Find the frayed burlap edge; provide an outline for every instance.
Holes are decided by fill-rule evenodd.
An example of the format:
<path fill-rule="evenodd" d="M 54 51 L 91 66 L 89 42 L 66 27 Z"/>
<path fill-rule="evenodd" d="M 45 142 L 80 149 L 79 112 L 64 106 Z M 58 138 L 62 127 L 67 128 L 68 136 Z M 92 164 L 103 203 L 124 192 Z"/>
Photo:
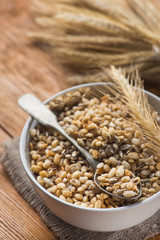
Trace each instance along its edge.
<path fill-rule="evenodd" d="M 56 216 L 47 208 L 38 195 L 27 176 L 23 168 L 22 164 L 20 160 L 19 149 L 19 137 L 12 140 L 4 143 L 3 144 L 4 151 L 0 160 L 3 166 L 10 178 L 15 187 L 20 194 L 30 205 L 32 207 L 37 211 L 43 220 L 47 227 L 49 227 L 53 233 L 57 235 L 61 240 L 75 240 L 73 239 L 82 240 L 86 239 L 89 240 L 116 240 L 114 239 L 121 240 L 144 240 L 155 235 L 160 234 L 160 210 L 153 216 L 144 222 L 134 227 L 125 230 L 114 232 L 107 233 L 87 231 L 73 226 L 63 221 Z"/>

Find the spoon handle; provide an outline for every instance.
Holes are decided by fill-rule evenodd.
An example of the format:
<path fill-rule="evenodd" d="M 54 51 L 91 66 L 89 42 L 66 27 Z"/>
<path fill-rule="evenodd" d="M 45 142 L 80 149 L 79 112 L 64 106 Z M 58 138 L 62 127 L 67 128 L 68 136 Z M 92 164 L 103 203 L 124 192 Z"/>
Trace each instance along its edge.
<path fill-rule="evenodd" d="M 96 160 L 94 160 L 90 153 L 85 149 L 78 144 L 76 140 L 68 135 L 62 127 L 58 123 L 56 115 L 43 104 L 38 98 L 31 94 L 25 94 L 18 99 L 18 103 L 21 108 L 35 119 L 40 123 L 45 126 L 49 126 L 53 128 L 59 132 L 71 142 L 85 157 L 88 163 L 93 167 L 94 171 L 96 170 L 96 167 L 98 163 Z"/>

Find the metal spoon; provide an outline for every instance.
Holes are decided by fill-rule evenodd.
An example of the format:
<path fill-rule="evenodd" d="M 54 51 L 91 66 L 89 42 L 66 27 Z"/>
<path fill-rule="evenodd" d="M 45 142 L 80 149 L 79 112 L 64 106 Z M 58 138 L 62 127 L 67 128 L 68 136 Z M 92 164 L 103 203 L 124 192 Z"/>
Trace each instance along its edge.
<path fill-rule="evenodd" d="M 98 162 L 97 161 L 93 159 L 92 155 L 85 149 L 78 144 L 76 140 L 69 136 L 65 131 L 59 124 L 56 115 L 43 104 L 38 98 L 31 94 L 25 94 L 18 99 L 18 103 L 21 108 L 35 119 L 40 123 L 45 126 L 48 126 L 53 128 L 59 132 L 60 133 L 74 145 L 83 155 L 87 161 L 92 167 L 95 173 L 94 177 L 94 181 L 97 186 L 104 192 L 115 197 L 126 200 L 128 199 L 131 200 L 136 200 L 140 197 L 142 192 L 141 189 L 141 185 L 139 189 L 139 193 L 137 196 L 128 198 L 127 197 L 119 196 L 108 191 L 100 186 L 99 183 L 100 183 L 97 178 L 96 170 Z"/>

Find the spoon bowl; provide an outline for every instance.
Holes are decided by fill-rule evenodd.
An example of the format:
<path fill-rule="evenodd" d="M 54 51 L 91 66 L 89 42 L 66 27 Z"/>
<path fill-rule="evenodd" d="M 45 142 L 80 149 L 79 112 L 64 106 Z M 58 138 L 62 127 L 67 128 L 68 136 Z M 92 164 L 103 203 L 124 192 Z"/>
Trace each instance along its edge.
<path fill-rule="evenodd" d="M 94 181 L 99 188 L 104 192 L 114 197 L 128 201 L 135 201 L 139 199 L 142 193 L 142 187 L 140 182 L 138 185 L 137 184 L 139 190 L 139 194 L 133 197 L 126 197 L 116 194 L 113 193 L 108 191 L 101 186 L 100 185 L 100 181 L 98 180 L 98 176 L 96 172 L 95 171 L 94 177 Z"/>

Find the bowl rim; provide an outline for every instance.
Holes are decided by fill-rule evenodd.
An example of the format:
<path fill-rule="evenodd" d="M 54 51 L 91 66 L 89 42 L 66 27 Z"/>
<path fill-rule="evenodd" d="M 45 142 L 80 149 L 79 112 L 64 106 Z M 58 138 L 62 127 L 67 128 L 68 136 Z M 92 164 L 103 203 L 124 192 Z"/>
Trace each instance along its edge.
<path fill-rule="evenodd" d="M 125 206 L 114 208 L 105 208 L 101 209 L 97 208 L 91 208 L 79 206 L 62 200 L 56 196 L 47 191 L 44 187 L 40 185 L 29 168 L 27 164 L 27 160 L 25 152 L 26 140 L 28 132 L 30 128 L 31 122 L 32 124 L 35 120 L 31 117 L 29 117 L 24 126 L 20 137 L 20 145 L 19 143 L 20 156 L 23 167 L 29 178 L 36 186 L 39 189 L 45 194 L 49 197 L 61 203 L 69 206 L 70 207 L 76 208 L 80 210 L 99 212 L 112 212 L 127 211 L 128 209 L 132 209 L 150 202 L 154 199 L 158 197 L 160 197 L 160 191 L 156 193 L 152 196 L 146 199 L 141 202 L 137 202 L 127 206 Z M 94 83 L 89 83 L 77 85 L 73 87 L 68 88 L 57 93 L 49 98 L 45 101 L 43 103 L 45 104 L 57 97 L 67 93 L 68 92 L 76 90 L 80 88 L 88 87 L 92 86 L 105 85 L 105 84 L 109 85 L 113 84 L 110 82 L 92 82 Z M 144 90 L 147 94 L 155 99 L 160 102 L 160 98 L 154 94 L 146 90 Z"/>

